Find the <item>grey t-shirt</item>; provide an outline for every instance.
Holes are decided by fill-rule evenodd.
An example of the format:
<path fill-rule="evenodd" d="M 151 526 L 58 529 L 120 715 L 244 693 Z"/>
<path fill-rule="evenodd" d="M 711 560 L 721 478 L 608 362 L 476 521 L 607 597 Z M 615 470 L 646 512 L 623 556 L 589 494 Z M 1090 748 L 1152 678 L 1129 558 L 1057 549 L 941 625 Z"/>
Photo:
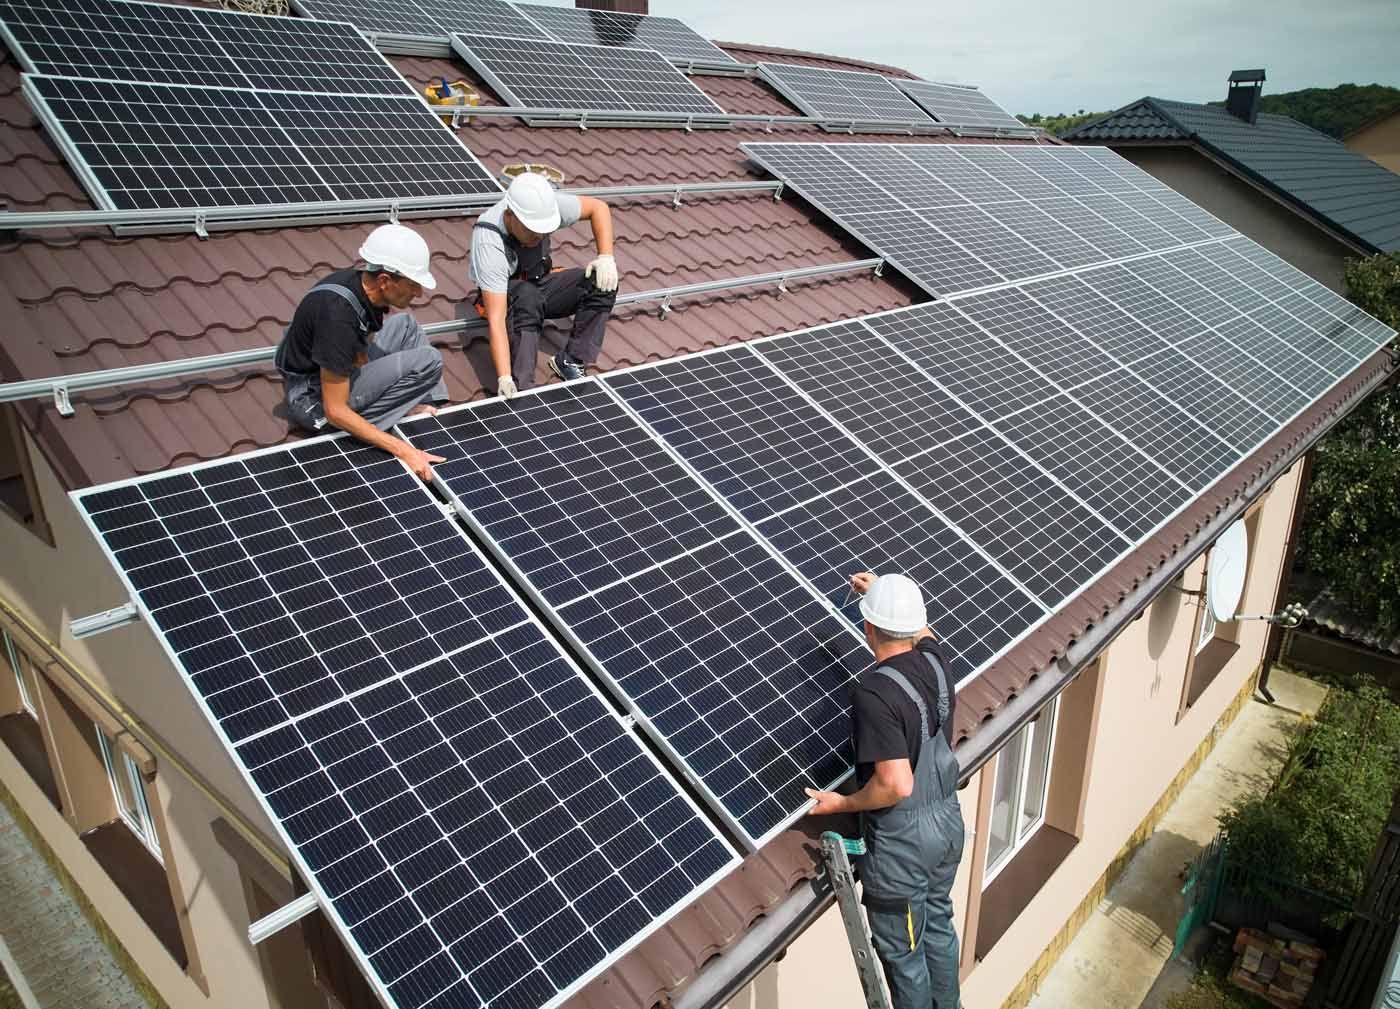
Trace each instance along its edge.
<path fill-rule="evenodd" d="M 508 284 L 518 268 L 518 257 L 507 248 L 502 235 L 484 228 L 473 228 L 470 254 L 470 278 L 481 290 L 504 294 L 508 292 Z M 578 196 L 558 192 L 557 197 L 561 218 L 561 228 L 577 223 L 581 215 L 581 204 Z M 504 198 L 480 215 L 478 221 L 505 230 L 503 219 L 508 204 Z"/>

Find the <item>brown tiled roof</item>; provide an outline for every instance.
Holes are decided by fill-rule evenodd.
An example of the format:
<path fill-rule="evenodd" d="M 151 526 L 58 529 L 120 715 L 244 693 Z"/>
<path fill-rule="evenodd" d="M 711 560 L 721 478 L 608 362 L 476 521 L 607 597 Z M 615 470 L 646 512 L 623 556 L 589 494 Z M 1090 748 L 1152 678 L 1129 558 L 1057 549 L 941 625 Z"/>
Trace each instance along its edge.
<path fill-rule="evenodd" d="M 0 379 L 38 378 L 273 345 L 300 297 L 321 274 L 351 263 L 370 223 L 176 236 L 115 238 L 106 228 L 0 237 Z M 62 419 L 50 403 L 29 403 L 21 413 L 47 457 L 68 487 L 90 485 L 278 443 L 291 436 L 280 414 L 281 384 L 272 370 L 260 367 L 75 395 L 76 416 Z M 615 203 L 618 256 L 627 289 L 643 290 L 869 257 L 870 252 L 790 194 L 779 201 L 762 194 L 687 197 L 678 210 L 666 198 Z M 843 139 L 803 125 L 756 131 L 529 128 L 510 120 L 484 119 L 464 128 L 462 138 L 493 172 L 515 161 L 545 161 L 563 169 L 571 186 L 758 179 L 737 148 L 748 139 Z M 579 1009 L 646 1009 L 660 1003 L 817 870 L 810 827 L 783 834 L 584 990 L 571 1004 Z M 644 308 L 617 311 L 609 326 L 600 367 L 621 367 L 741 340 L 821 324 L 925 300 L 920 292 L 889 269 L 882 278 L 857 274 L 793 283 L 788 294 L 754 288 L 677 302 L 665 322 Z M 1332 414 L 1379 359 L 1235 471 L 1228 479 L 960 693 L 956 732 L 963 741 L 1167 558 L 1277 455 Z M 73 210 L 92 206 L 20 98 L 18 71 L 10 59 L 0 67 L 0 196 L 12 210 Z M 425 323 L 455 318 L 468 295 L 466 271 L 470 221 L 459 217 L 414 221 L 434 250 L 438 290 L 414 311 Z M 700 76 L 695 81 L 729 112 L 788 115 L 796 111 L 759 80 Z M 483 397 L 488 368 L 483 339 L 473 337 L 462 352 L 446 354 L 449 391 L 454 401 Z M 737 59 L 812 63 L 908 76 L 894 68 L 764 47 L 725 45 Z M 474 80 L 465 66 L 445 60 L 405 58 L 394 61 L 415 87 L 440 74 Z M 575 228 L 556 242 L 559 261 L 580 264 L 590 254 L 587 234 Z M 899 142 L 979 142 L 898 135 Z"/>

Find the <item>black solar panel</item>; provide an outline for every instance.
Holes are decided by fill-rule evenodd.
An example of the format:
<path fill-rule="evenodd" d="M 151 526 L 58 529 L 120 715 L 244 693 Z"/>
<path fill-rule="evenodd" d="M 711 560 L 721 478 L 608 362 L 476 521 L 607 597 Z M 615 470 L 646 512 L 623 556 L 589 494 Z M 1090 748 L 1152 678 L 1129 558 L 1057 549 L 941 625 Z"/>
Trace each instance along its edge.
<path fill-rule="evenodd" d="M 655 50 L 574 44 L 545 39 L 506 38 L 459 31 L 452 39 L 452 48 L 476 70 L 502 99 L 514 106 L 529 108 L 557 108 L 573 110 L 722 114 L 724 110 Z"/>
<path fill-rule="evenodd" d="M 1047 609 L 1057 608 L 1093 580 L 1130 546 L 1132 542 L 1110 528 L 1032 463 L 987 429 L 980 429 L 894 467 L 911 486 L 1017 578 Z"/>
<path fill-rule="evenodd" d="M 891 464 L 978 427 L 981 422 L 942 391 L 886 340 L 859 322 L 838 324 L 755 343 L 753 347 L 884 461 Z"/>
<path fill-rule="evenodd" d="M 878 464 L 837 437 L 830 421 L 800 394 L 781 381 L 766 364 L 746 347 L 737 347 L 610 375 L 605 380 L 631 407 L 748 520 L 756 522 L 826 491 L 877 471 Z"/>
<path fill-rule="evenodd" d="M 348 21 L 366 32 L 378 35 L 424 37 L 445 41 L 455 31 L 524 38 L 547 38 L 548 34 L 514 5 L 503 0 L 292 0 L 298 11 L 311 17 Z"/>
<path fill-rule="evenodd" d="M 287 203 L 499 193 L 499 186 L 483 166 L 419 99 L 412 97 L 333 95 L 68 79 L 29 75 L 24 79 L 25 92 L 95 200 L 106 209 L 134 209 L 268 206 Z"/>
<path fill-rule="evenodd" d="M 1025 284 L 1020 288 L 1108 355 L 1123 364 L 1129 364 L 1164 347 L 1164 341 L 1150 329 L 1097 293 L 1076 275 L 1067 275 Z"/>
<path fill-rule="evenodd" d="M 436 471 L 496 549 L 537 591 L 562 631 L 575 640 L 654 734 L 696 776 L 718 810 L 754 846 L 793 820 L 806 801 L 803 786 L 833 783 L 849 770 L 848 688 L 869 658 L 863 642 L 764 548 L 595 381 L 553 387 L 513 400 L 448 411 L 403 426 L 412 443 L 448 458 Z"/>
<path fill-rule="evenodd" d="M 603 10 L 518 3 L 517 8 L 559 41 L 589 45 L 642 48 L 656 50 L 671 60 L 713 64 L 730 64 L 737 62 L 724 51 L 676 18 Z"/>
<path fill-rule="evenodd" d="M 915 103 L 879 74 L 782 63 L 759 63 L 759 76 L 791 102 L 805 115 L 841 121 L 893 120 L 902 122 L 919 121 L 934 122 Z"/>
<path fill-rule="evenodd" d="M 927 112 L 937 120 L 969 126 L 979 126 L 998 130 L 1025 131 L 1028 127 L 975 88 L 946 84 L 890 78 L 891 82 L 912 98 Z"/>
<path fill-rule="evenodd" d="M 74 500 L 271 817 L 325 911 L 387 1005 L 491 1004 L 508 991 L 513 1006 L 553 1005 L 692 899 L 736 861 L 720 837 L 522 606 L 413 475 L 388 455 L 347 438 L 330 438 L 75 494 Z"/>
<path fill-rule="evenodd" d="M 368 41 L 350 25 L 127 0 L 2 0 L 0 18 L 9 45 L 26 71 L 51 75 L 221 87 L 315 91 L 354 94 L 404 95 L 410 91 L 402 77 Z"/>
<path fill-rule="evenodd" d="M 1007 288 L 961 298 L 953 303 L 955 307 L 996 337 L 1054 382 L 1063 387 L 1092 379 L 1114 369 L 1117 363 L 1090 341 L 1019 289 Z"/>
<path fill-rule="evenodd" d="M 1168 399 L 1189 409 L 1193 416 L 1222 440 L 1238 449 L 1240 458 L 1257 448 L 1280 425 L 1177 349 L 1169 348 L 1131 365 L 1131 370 Z"/>

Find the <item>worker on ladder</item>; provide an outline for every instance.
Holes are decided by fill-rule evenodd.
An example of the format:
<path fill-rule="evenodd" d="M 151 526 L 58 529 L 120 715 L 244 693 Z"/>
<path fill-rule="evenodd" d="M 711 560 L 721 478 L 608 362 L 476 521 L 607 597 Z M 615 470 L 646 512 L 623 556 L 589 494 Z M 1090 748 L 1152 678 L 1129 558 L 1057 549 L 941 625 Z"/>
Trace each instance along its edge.
<path fill-rule="evenodd" d="M 618 290 L 619 276 L 613 253 L 613 233 L 610 209 L 601 199 L 558 192 L 544 175 L 526 170 L 511 181 L 506 196 L 480 215 L 472 233 L 469 274 L 479 288 L 475 307 L 488 323 L 490 355 L 497 374 L 497 392 L 506 399 L 534 384 L 536 359 L 545 319 L 573 318 L 572 332 L 564 348 L 549 359 L 550 370 L 565 380 L 580 378 L 597 358 Z M 553 269 L 551 255 L 551 234 L 584 219 L 590 222 L 598 255 L 585 268 Z"/>
<path fill-rule="evenodd" d="M 960 1009 L 958 940 L 953 924 L 950 892 L 964 849 L 964 824 L 957 796 L 958 765 L 951 748 L 954 695 L 946 657 L 929 628 L 922 594 L 917 584 L 904 575 L 861 572 L 851 578 L 852 589 L 860 594 L 865 635 L 878 663 L 856 684 L 852 699 L 853 735 L 858 789 L 851 795 L 806 789 L 816 804 L 811 815 L 861 812 L 867 851 L 862 862 L 863 904 L 895 1009 Z"/>

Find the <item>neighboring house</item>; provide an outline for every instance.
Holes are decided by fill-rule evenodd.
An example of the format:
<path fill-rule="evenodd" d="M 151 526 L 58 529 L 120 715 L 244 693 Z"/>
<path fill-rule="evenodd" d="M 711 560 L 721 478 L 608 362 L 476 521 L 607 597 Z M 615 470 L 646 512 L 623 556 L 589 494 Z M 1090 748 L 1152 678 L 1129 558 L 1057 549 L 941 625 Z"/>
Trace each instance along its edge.
<path fill-rule="evenodd" d="M 77 640 L 68 622 L 120 604 L 124 591 L 65 491 L 287 441 L 277 374 L 257 367 L 74 394 L 71 417 L 46 400 L 3 407 L 0 449 L 0 625 L 5 629 L 0 686 L 0 797 L 19 812 L 170 1009 L 373 1007 L 371 991 L 318 912 L 254 948 L 247 926 L 303 892 L 269 822 L 145 623 Z M 960 692 L 956 752 L 970 779 L 960 795 L 971 838 L 955 891 L 968 1009 L 1021 1005 L 1249 695 L 1266 652 L 1268 627 L 1259 621 L 1219 625 L 1204 616 L 1204 572 L 1210 544 L 1237 514 L 1247 527 L 1251 562 L 1241 610 L 1256 615 L 1276 608 L 1296 516 L 1303 453 L 1390 369 L 1379 352 Z M 36 378 L 272 345 L 302 294 L 326 271 L 351 263 L 370 223 L 134 237 L 91 226 L 0 236 L 0 381 Z M 568 1002 L 579 1009 L 651 1009 L 655 1006 L 767 1009 L 862 1004 L 843 928 L 819 887 L 812 839 L 824 823 L 785 832 Z M 668 287 L 864 258 L 871 254 L 801 201 L 762 191 L 616 201 L 618 259 L 629 291 Z M 925 297 L 890 269 L 679 299 L 666 318 L 647 308 L 617 311 L 600 365 L 609 369 L 907 305 Z M 761 179 L 736 147 L 767 132 L 628 129 L 532 129 L 508 119 L 479 119 L 461 135 L 492 171 L 519 160 L 556 164 L 575 187 Z M 91 203 L 24 103 L 13 59 L 0 68 L 0 193 L 11 211 L 83 210 Z M 458 216 L 415 221 L 434 250 L 439 287 L 416 311 L 425 322 L 457 318 L 469 293 L 465 274 L 470 222 Z M 695 78 L 727 111 L 790 116 L 794 109 L 752 77 Z M 485 341 L 475 337 L 461 353 L 445 341 L 449 389 L 454 401 L 484 397 Z M 440 74 L 490 90 L 453 61 L 396 57 L 394 62 L 416 88 Z M 726 43 L 734 57 L 867 69 L 856 61 Z M 584 261 L 587 233 L 569 232 L 555 246 L 560 263 Z M 832 140 L 813 125 L 778 126 L 783 139 Z M 927 136 L 928 143 L 977 141 Z"/>
<path fill-rule="evenodd" d="M 1071 143 L 1106 145 L 1324 284 L 1344 294 L 1344 260 L 1400 249 L 1400 177 L 1339 142 L 1288 117 L 1258 112 L 1264 70 L 1232 72 L 1225 107 L 1145 97 L 1066 133 L 1063 139 Z M 1393 118 L 1390 136 L 1400 135 L 1400 125 Z"/>
<path fill-rule="evenodd" d="M 1300 624 L 1284 633 L 1279 658 L 1281 662 L 1308 669 L 1318 669 L 1343 675 L 1366 674 L 1374 677 L 1400 698 L 1400 634 L 1381 629 L 1355 613 L 1318 578 L 1295 572 L 1290 587 L 1291 598 L 1306 604 L 1307 614 Z"/>
<path fill-rule="evenodd" d="M 1343 138 L 1343 142 L 1349 150 L 1365 156 L 1394 173 L 1400 174 L 1400 106 L 1354 129 Z"/>

